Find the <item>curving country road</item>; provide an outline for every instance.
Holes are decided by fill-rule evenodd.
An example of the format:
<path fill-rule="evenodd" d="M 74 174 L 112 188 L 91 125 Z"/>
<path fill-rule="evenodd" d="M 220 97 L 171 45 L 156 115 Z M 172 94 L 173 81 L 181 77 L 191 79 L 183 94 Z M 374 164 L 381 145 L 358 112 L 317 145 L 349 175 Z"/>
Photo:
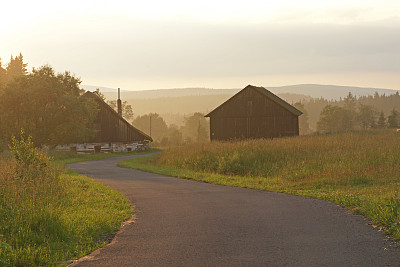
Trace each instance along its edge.
<path fill-rule="evenodd" d="M 115 165 L 122 160 L 141 156 L 128 156 L 70 164 L 68 167 L 116 189 L 126 195 L 135 206 L 135 222 L 127 225 L 117 234 L 112 243 L 73 264 L 73 266 L 400 266 L 400 249 L 395 247 L 393 243 L 385 240 L 385 236 L 371 227 L 363 217 L 352 215 L 346 210 L 331 203 L 319 200 L 271 192 L 215 185 L 170 177 L 129 169 L 120 168 Z"/>

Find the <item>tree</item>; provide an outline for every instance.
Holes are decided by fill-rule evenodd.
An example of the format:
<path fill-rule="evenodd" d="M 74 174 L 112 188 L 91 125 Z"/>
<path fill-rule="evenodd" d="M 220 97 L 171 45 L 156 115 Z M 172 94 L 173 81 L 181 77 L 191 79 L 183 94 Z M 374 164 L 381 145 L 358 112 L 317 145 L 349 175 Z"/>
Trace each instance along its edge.
<path fill-rule="evenodd" d="M 380 112 L 379 119 L 378 117 L 377 127 L 380 128 L 385 128 L 386 126 L 386 119 L 383 112 Z"/>
<path fill-rule="evenodd" d="M 317 123 L 317 129 L 322 132 L 337 132 L 348 131 L 353 128 L 352 116 L 350 111 L 344 108 L 336 106 L 328 105 L 321 112 L 319 121 Z"/>
<path fill-rule="evenodd" d="M 393 108 L 393 110 L 392 110 L 390 115 L 388 117 L 388 124 L 389 128 L 398 128 L 399 126 L 399 112 Z"/>
<path fill-rule="evenodd" d="M 166 123 L 163 118 L 156 113 L 149 113 L 151 114 L 147 114 L 140 116 L 136 117 L 134 121 L 133 120 L 133 125 L 142 131 L 150 135 L 156 141 L 160 141 L 167 133 L 168 128 Z M 150 131 L 150 126 L 151 128 L 151 134 Z"/>
<path fill-rule="evenodd" d="M 353 124 L 354 125 L 357 118 L 357 112 L 356 108 L 357 104 L 357 99 L 355 96 L 354 97 L 350 91 L 347 96 L 343 99 L 344 107 L 347 111 L 347 119 L 352 122 L 351 123 L 353 128 Z"/>
<path fill-rule="evenodd" d="M 93 93 L 103 100 L 104 101 L 106 101 L 106 99 L 103 93 L 102 94 L 99 88 L 96 88 L 96 89 Z"/>
<path fill-rule="evenodd" d="M 16 136 L 22 129 L 35 140 L 35 144 L 39 146 L 46 144 L 51 145 L 64 144 L 76 142 L 83 142 L 90 137 L 93 133 L 90 127 L 98 112 L 97 107 L 94 101 L 90 99 L 80 97 L 82 90 L 78 87 L 81 81 L 68 72 L 56 74 L 50 66 L 46 65 L 36 69 L 34 68 L 31 73 L 17 78 L 6 84 L 4 94 L 0 99 L 0 135 L 4 138 L 8 138 L 12 135 Z"/>
<path fill-rule="evenodd" d="M 370 105 L 360 104 L 358 115 L 358 120 L 360 123 L 362 128 L 366 129 L 370 128 L 374 128 L 376 124 L 376 113 L 372 106 Z"/>
<path fill-rule="evenodd" d="M 204 114 L 197 112 L 192 115 L 192 116 L 184 118 L 185 122 L 185 123 L 183 127 L 182 128 L 183 135 L 184 137 L 188 142 L 193 141 L 201 142 L 205 142 L 209 140 L 209 122 L 204 116 Z"/>
<path fill-rule="evenodd" d="M 23 57 L 21 53 L 19 55 L 14 58 L 12 55 L 10 61 L 8 64 L 6 70 L 7 78 L 7 82 L 9 82 L 18 77 L 27 75 L 27 64 L 23 62 Z"/>
<path fill-rule="evenodd" d="M 356 110 L 356 106 L 357 98 L 355 96 L 354 97 L 350 91 L 346 97 L 343 101 L 344 101 L 345 108 L 351 111 L 355 111 Z"/>
<path fill-rule="evenodd" d="M 133 119 L 134 115 L 132 108 L 132 107 L 127 101 L 123 101 L 122 104 L 122 117 L 126 119 L 127 121 L 131 121 Z M 110 100 L 112 101 L 107 101 L 107 104 L 111 107 L 116 111 L 118 112 L 117 103 L 117 101 L 115 100 Z"/>
<path fill-rule="evenodd" d="M 4 69 L 2 65 L 1 58 L 0 59 L 0 93 L 2 89 L 6 82 L 6 69 Z"/>
<path fill-rule="evenodd" d="M 293 105 L 296 109 L 297 109 L 304 113 L 300 116 L 299 117 L 299 129 L 300 135 L 310 134 L 312 132 L 309 126 L 308 119 L 309 118 L 308 113 L 304 106 L 305 105 L 300 102 L 298 102 Z"/>
<path fill-rule="evenodd" d="M 173 124 L 171 124 L 168 128 L 166 135 L 162 138 L 160 144 L 163 146 L 168 146 L 166 145 L 172 146 L 170 145 L 174 146 L 181 145 L 183 142 L 182 132 L 180 131 L 178 126 Z"/>

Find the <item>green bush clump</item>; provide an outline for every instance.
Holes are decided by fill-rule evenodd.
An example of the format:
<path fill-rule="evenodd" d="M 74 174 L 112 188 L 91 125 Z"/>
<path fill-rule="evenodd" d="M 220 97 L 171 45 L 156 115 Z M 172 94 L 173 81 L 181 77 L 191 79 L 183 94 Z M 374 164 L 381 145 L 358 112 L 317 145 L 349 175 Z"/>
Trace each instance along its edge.
<path fill-rule="evenodd" d="M 59 178 L 61 169 L 51 164 L 50 159 L 44 154 L 38 151 L 34 146 L 30 137 L 25 138 L 23 130 L 19 139 L 12 137 L 12 141 L 9 147 L 13 157 L 9 159 L 0 162 L 0 181 L 2 185 L 0 189 L 0 231 L 1 235 L 0 257 L 1 261 L 11 265 L 27 265 L 42 264 L 50 261 L 49 256 L 49 251 L 43 248 L 42 244 L 46 243 L 55 238 L 61 241 L 67 239 L 67 234 L 59 218 L 61 213 L 61 202 L 64 192 L 64 187 Z"/>

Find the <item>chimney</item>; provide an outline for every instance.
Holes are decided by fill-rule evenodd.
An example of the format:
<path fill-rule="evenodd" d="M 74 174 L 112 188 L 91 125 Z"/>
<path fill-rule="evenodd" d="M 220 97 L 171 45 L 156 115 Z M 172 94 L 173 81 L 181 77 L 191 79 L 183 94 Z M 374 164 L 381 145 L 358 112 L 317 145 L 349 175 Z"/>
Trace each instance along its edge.
<path fill-rule="evenodd" d="M 118 113 L 122 118 L 122 102 L 120 98 L 120 88 L 118 88 L 118 94 L 117 105 Z"/>

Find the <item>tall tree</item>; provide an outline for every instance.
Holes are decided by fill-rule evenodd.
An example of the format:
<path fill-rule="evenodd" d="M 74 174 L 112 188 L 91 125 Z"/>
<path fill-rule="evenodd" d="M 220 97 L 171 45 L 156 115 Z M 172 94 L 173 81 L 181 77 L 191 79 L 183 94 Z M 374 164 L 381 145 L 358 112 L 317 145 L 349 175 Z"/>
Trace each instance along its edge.
<path fill-rule="evenodd" d="M 380 128 L 385 128 L 386 126 L 386 119 L 383 112 L 380 112 L 379 119 L 378 117 L 377 127 Z"/>
<path fill-rule="evenodd" d="M 396 109 L 392 108 L 394 109 L 392 110 L 390 115 L 388 117 L 388 126 L 391 128 L 398 128 L 399 126 L 399 113 Z"/>
<path fill-rule="evenodd" d="M 353 111 L 357 110 L 356 109 L 357 99 L 355 96 L 354 97 L 350 91 L 346 97 L 343 101 L 346 109 Z"/>
<path fill-rule="evenodd" d="M 15 57 L 11 56 L 11 58 L 8 64 L 6 69 L 7 75 L 7 81 L 11 81 L 17 77 L 23 76 L 27 75 L 27 64 L 23 62 L 23 57 L 21 53 L 19 55 Z"/>
<path fill-rule="evenodd" d="M 68 72 L 56 74 L 51 66 L 44 66 L 37 69 L 34 68 L 31 73 L 14 80 L 6 84 L 4 95 L 0 99 L 0 134 L 4 137 L 8 138 L 12 135 L 17 135 L 22 127 L 27 134 L 32 136 L 38 146 L 45 144 L 52 145 L 79 142 L 84 142 L 92 133 L 90 126 L 97 113 L 97 107 L 93 100 L 81 98 L 80 80 L 72 75 Z"/>
<path fill-rule="evenodd" d="M 376 125 L 376 113 L 372 106 L 370 105 L 360 104 L 358 115 L 358 121 L 359 121 L 362 128 L 366 129 L 370 128 L 374 128 Z"/>
<path fill-rule="evenodd" d="M 3 68 L 1 60 L 1 57 L 0 59 L 0 94 L 1 92 L 1 91 L 6 82 L 6 70 L 7 69 Z"/>

